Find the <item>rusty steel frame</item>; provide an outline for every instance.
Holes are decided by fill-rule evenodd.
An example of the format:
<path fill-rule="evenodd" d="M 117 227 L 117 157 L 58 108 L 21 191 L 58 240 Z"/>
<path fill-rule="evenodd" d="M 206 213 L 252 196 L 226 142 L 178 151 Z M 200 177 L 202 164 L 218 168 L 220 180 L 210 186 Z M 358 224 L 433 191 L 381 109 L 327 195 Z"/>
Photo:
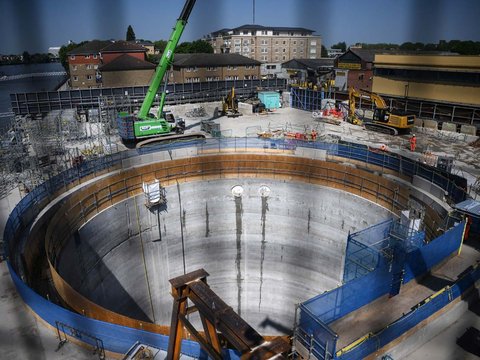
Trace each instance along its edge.
<path fill-rule="evenodd" d="M 287 359 L 283 355 L 292 349 L 289 342 L 284 336 L 273 337 L 269 342 L 264 338 L 238 315 L 217 295 L 208 287 L 206 279 L 209 274 L 204 269 L 200 269 L 169 280 L 172 286 L 173 306 L 168 349 L 166 360 L 179 360 L 181 353 L 181 342 L 184 335 L 184 328 L 186 328 L 194 338 L 214 360 L 222 360 L 222 348 L 218 333 L 230 344 L 241 353 L 241 359 L 269 359 L 275 357 L 279 359 Z M 187 314 L 198 311 L 204 330 L 204 336 L 188 321 Z M 195 305 L 189 307 L 189 300 Z"/>

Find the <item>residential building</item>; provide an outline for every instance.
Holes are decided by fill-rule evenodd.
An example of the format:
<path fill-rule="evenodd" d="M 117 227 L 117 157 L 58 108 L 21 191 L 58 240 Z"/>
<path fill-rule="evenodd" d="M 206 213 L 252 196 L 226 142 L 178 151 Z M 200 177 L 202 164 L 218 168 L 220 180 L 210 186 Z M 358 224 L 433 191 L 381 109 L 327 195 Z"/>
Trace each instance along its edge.
<path fill-rule="evenodd" d="M 215 54 L 230 53 L 239 54 L 264 63 L 276 63 L 280 64 L 291 59 L 302 58 L 316 59 L 321 57 L 321 37 L 313 34 L 314 30 L 296 27 L 269 27 L 258 25 L 245 25 L 231 29 L 221 29 L 210 34 L 206 39 L 212 46 Z"/>
<path fill-rule="evenodd" d="M 153 42 L 146 40 L 135 40 L 135 43 L 144 47 L 147 49 L 147 55 L 154 55 L 155 53 L 155 47 Z"/>
<path fill-rule="evenodd" d="M 252 80 L 260 78 L 260 62 L 237 54 L 176 54 L 174 58 L 173 69 L 169 76 L 169 83 L 190 83 L 214 81 L 233 80 Z"/>
<path fill-rule="evenodd" d="M 102 75 L 102 83 L 104 87 L 117 87 L 140 86 L 148 85 L 154 74 L 156 66 L 150 62 L 139 59 L 128 54 L 124 54 L 105 64 L 100 67 L 100 71 Z"/>
<path fill-rule="evenodd" d="M 442 101 L 450 103 L 474 105 L 480 105 L 480 56 L 474 56 L 424 54 L 376 54 L 374 60 L 373 92 L 399 97 L 436 101 Z"/>
<path fill-rule="evenodd" d="M 94 88 L 106 86 L 103 82 L 100 67 L 105 65 L 124 55 L 127 55 L 140 61 L 145 61 L 147 49 L 140 45 L 124 41 L 104 41 L 94 40 L 86 43 L 79 47 L 74 49 L 68 53 L 68 58 L 70 77 L 70 87 L 82 89 L 85 88 Z M 143 71 L 150 72 L 148 69 L 142 69 Z M 135 64 L 134 60 L 128 63 Z"/>
<path fill-rule="evenodd" d="M 306 82 L 314 85 L 318 85 L 324 80 L 333 78 L 335 58 L 321 58 L 319 59 L 294 59 L 282 64 L 282 68 L 287 72 L 290 84 L 300 84 Z"/>

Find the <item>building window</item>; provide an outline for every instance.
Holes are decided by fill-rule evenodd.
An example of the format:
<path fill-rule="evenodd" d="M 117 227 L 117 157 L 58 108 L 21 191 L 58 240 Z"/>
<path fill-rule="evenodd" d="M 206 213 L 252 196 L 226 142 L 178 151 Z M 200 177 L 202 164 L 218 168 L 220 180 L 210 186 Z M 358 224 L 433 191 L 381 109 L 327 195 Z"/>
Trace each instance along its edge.
<path fill-rule="evenodd" d="M 73 71 L 76 71 L 77 69 L 77 65 L 74 65 L 72 68 Z"/>
<path fill-rule="evenodd" d="M 276 65 L 267 65 L 266 68 L 269 69 L 276 69 Z"/>
<path fill-rule="evenodd" d="M 187 79 L 186 77 L 186 82 L 189 83 L 196 83 L 200 82 L 200 78 L 198 77 L 188 77 Z"/>
<path fill-rule="evenodd" d="M 91 70 L 93 68 L 92 64 L 87 64 L 86 68 L 87 70 Z"/>
<path fill-rule="evenodd" d="M 286 53 L 286 49 L 284 47 L 282 50 L 283 53 Z"/>
<path fill-rule="evenodd" d="M 312 46 L 316 46 L 316 40 L 311 40 L 310 45 Z"/>
<path fill-rule="evenodd" d="M 241 39 L 235 39 L 234 42 L 235 45 L 240 45 L 241 43 Z"/>
<path fill-rule="evenodd" d="M 293 53 L 296 53 L 297 51 L 297 49 L 295 47 L 293 50 Z"/>
<path fill-rule="evenodd" d="M 75 55 L 71 55 L 70 58 L 70 60 L 75 60 Z"/>
<path fill-rule="evenodd" d="M 217 67 L 207 67 L 207 71 L 216 71 L 217 69 Z"/>
<path fill-rule="evenodd" d="M 258 76 L 256 75 L 252 75 L 252 79 L 254 80 L 258 79 Z"/>
<path fill-rule="evenodd" d="M 261 35 L 267 35 L 267 31 L 263 30 L 262 32 L 261 30 Z"/>
<path fill-rule="evenodd" d="M 73 76 L 73 81 L 78 81 L 78 76 Z"/>
<path fill-rule="evenodd" d="M 275 61 L 278 61 L 279 60 L 279 56 L 277 56 L 279 55 L 275 56 Z"/>
<path fill-rule="evenodd" d="M 275 45 L 278 45 L 279 43 L 278 39 L 276 42 L 275 40 Z"/>
<path fill-rule="evenodd" d="M 293 45 L 296 45 L 297 42 L 295 41 L 293 41 Z"/>
<path fill-rule="evenodd" d="M 194 71 L 193 72 L 197 71 L 197 67 L 187 67 L 186 70 L 186 72 L 190 72 Z"/>
<path fill-rule="evenodd" d="M 98 69 L 98 64 L 96 64 L 92 67 L 95 69 Z"/>
<path fill-rule="evenodd" d="M 243 41 L 243 45 L 246 46 L 248 46 L 250 43 L 248 39 L 247 39 Z"/>
<path fill-rule="evenodd" d="M 90 55 L 85 55 L 85 59 L 90 59 Z"/>
<path fill-rule="evenodd" d="M 214 77 L 207 77 L 206 80 L 208 82 L 214 81 Z"/>
<path fill-rule="evenodd" d="M 303 39 L 301 42 L 300 40 L 300 45 L 304 45 Z"/>
<path fill-rule="evenodd" d="M 261 51 L 261 53 L 268 53 L 268 49 L 266 48 L 262 48 Z"/>
<path fill-rule="evenodd" d="M 93 76 L 91 75 L 87 75 L 86 79 L 87 77 L 87 80 L 93 80 Z"/>
<path fill-rule="evenodd" d="M 255 65 L 246 65 L 245 68 L 247 70 L 254 70 L 255 69 Z"/>
<path fill-rule="evenodd" d="M 263 55 L 265 56 L 262 56 L 262 61 L 267 61 L 267 56 Z"/>
<path fill-rule="evenodd" d="M 315 48 L 311 48 L 310 50 L 310 54 L 316 54 L 316 49 Z"/>
<path fill-rule="evenodd" d="M 96 54 L 94 54 L 93 57 L 93 59 L 97 59 L 98 55 Z"/>
<path fill-rule="evenodd" d="M 362 73 L 358 75 L 358 80 L 359 80 L 363 81 L 364 79 L 364 74 Z"/>
<path fill-rule="evenodd" d="M 284 56 L 286 55 L 282 56 L 282 60 L 286 60 L 286 56 Z"/>
<path fill-rule="evenodd" d="M 249 53 L 250 49 L 248 47 L 244 47 L 243 50 L 244 53 Z"/>
<path fill-rule="evenodd" d="M 286 43 L 285 39 L 283 42 L 284 46 Z"/>
<path fill-rule="evenodd" d="M 264 39 L 264 40 L 261 41 L 261 45 L 268 45 L 268 41 Z"/>

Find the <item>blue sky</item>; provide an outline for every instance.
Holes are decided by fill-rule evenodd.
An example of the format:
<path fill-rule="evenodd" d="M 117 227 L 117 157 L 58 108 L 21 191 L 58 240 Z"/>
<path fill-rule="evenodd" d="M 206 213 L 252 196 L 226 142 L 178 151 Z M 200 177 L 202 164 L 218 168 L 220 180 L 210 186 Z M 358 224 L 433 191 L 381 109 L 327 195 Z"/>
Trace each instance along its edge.
<path fill-rule="evenodd" d="M 457 39 L 480 41 L 480 0 L 290 0 L 256 0 L 255 23 L 260 25 L 305 27 L 316 31 L 327 47 L 340 41 L 352 44 L 359 42 L 375 43 L 379 42 L 402 43 L 407 41 L 434 42 Z M 2 36 L 0 50 L 2 54 L 29 52 L 46 52 L 49 46 L 59 46 L 71 40 L 76 42 L 94 39 L 124 39 L 128 24 L 132 25 L 137 37 L 152 40 L 167 39 L 184 4 L 184 0 L 0 0 L 0 29 Z M 234 27 L 253 22 L 253 0 L 197 0 L 188 24 L 181 41 L 192 41 L 221 28 Z"/>

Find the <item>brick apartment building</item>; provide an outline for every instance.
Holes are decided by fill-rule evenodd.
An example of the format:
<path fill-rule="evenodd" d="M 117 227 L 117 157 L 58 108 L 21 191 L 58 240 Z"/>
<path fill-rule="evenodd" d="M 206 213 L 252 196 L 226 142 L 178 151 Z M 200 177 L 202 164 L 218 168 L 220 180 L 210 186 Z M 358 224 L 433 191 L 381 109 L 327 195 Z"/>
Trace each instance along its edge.
<path fill-rule="evenodd" d="M 189 83 L 215 81 L 230 80 L 248 80 L 260 78 L 260 62 L 237 54 L 176 54 L 174 59 L 173 68 L 169 78 L 169 82 L 182 83 Z"/>
<path fill-rule="evenodd" d="M 72 50 L 68 54 L 68 59 L 70 74 L 70 87 L 82 89 L 87 88 L 94 88 L 106 86 L 110 86 L 103 81 L 102 76 L 102 67 L 116 60 L 117 58 L 122 57 L 124 65 L 126 61 L 125 55 L 132 59 L 128 62 L 133 66 L 131 70 L 136 70 L 140 72 L 149 72 L 151 78 L 152 70 L 146 65 L 151 63 L 145 62 L 147 49 L 139 44 L 123 41 L 104 41 L 94 40 L 88 42 L 81 46 Z M 142 78 L 147 76 L 143 74 Z"/>
<path fill-rule="evenodd" d="M 264 63 L 282 63 L 296 58 L 311 59 L 321 58 L 321 37 L 317 35 L 313 35 L 314 31 L 308 29 L 296 27 L 269 27 L 257 25 L 244 25 L 239 27 L 231 29 L 224 29 L 213 32 L 205 40 L 212 45 L 215 54 L 228 53 L 232 53 L 239 54 Z"/>

